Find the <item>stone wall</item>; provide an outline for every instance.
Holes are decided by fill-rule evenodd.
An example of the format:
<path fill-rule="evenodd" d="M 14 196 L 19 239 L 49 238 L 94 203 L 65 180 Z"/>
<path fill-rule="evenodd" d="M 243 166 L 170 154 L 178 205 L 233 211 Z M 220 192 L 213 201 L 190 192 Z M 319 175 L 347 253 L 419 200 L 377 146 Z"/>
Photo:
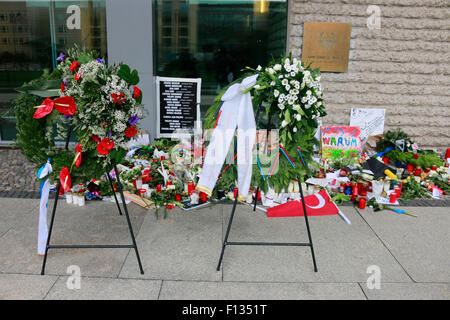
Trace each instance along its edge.
<path fill-rule="evenodd" d="M 348 125 L 351 107 L 378 108 L 386 108 L 385 129 L 403 128 L 422 148 L 430 148 L 441 151 L 450 145 L 450 1 L 444 0 L 289 0 L 288 48 L 296 57 L 301 57 L 303 22 L 347 22 L 352 24 L 350 57 L 347 73 L 323 73 L 322 77 L 328 116 L 324 118 L 324 124 Z M 369 15 L 366 11 L 369 5 L 377 5 L 381 10 L 381 29 L 371 29 L 366 26 Z"/>

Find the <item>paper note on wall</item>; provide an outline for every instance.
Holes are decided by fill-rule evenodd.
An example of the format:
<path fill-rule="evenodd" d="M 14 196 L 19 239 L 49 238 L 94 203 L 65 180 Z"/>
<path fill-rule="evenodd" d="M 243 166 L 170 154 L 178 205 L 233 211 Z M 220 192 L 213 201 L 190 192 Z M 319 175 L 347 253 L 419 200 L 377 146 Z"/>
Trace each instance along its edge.
<path fill-rule="evenodd" d="M 322 159 L 336 159 L 349 158 L 357 160 L 361 151 L 361 144 L 360 131 L 359 127 L 351 127 L 329 126 L 322 126 L 321 131 Z"/>
<path fill-rule="evenodd" d="M 352 108 L 351 111 L 350 122 L 350 126 L 355 126 L 359 127 L 361 132 L 360 135 L 363 145 L 368 137 L 369 136 L 374 135 L 383 134 L 384 130 L 385 114 L 385 109 L 359 108 Z"/>

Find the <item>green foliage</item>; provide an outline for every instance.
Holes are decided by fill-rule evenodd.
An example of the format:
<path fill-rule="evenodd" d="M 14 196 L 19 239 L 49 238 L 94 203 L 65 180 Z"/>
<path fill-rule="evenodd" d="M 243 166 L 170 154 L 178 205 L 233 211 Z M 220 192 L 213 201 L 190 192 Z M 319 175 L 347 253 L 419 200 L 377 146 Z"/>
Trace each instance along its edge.
<path fill-rule="evenodd" d="M 135 85 L 139 83 L 139 78 L 137 70 L 131 70 L 129 66 L 125 64 L 120 64 L 119 69 L 117 75 L 121 78 L 127 82 L 131 85 Z"/>
<path fill-rule="evenodd" d="M 394 143 L 398 140 L 400 140 L 404 139 L 405 141 L 405 145 L 406 149 L 404 150 L 412 150 L 412 144 L 414 143 L 406 133 L 399 128 L 391 132 L 390 130 L 385 133 L 382 139 L 378 142 L 377 147 L 378 151 L 383 152 L 386 148 L 390 147 L 394 149 L 395 149 L 396 144 Z"/>
<path fill-rule="evenodd" d="M 413 153 L 406 152 L 402 152 L 398 150 L 392 150 L 385 154 L 389 159 L 395 162 L 399 161 L 403 163 L 410 163 L 417 167 L 418 166 L 425 168 L 429 168 L 434 165 L 438 166 L 438 167 L 442 165 L 442 159 L 438 156 L 437 156 L 435 152 L 431 151 L 419 151 L 417 154 L 418 158 L 416 160 Z"/>
<path fill-rule="evenodd" d="M 448 183 L 448 179 L 444 179 L 441 175 L 437 174 L 427 178 L 427 180 L 431 182 L 436 186 L 444 191 L 448 193 L 450 193 L 450 184 Z"/>
<path fill-rule="evenodd" d="M 413 199 L 425 197 L 430 198 L 430 197 L 426 192 L 424 188 L 414 179 L 408 179 L 406 183 L 403 186 L 401 196 L 404 199 L 410 200 Z"/>

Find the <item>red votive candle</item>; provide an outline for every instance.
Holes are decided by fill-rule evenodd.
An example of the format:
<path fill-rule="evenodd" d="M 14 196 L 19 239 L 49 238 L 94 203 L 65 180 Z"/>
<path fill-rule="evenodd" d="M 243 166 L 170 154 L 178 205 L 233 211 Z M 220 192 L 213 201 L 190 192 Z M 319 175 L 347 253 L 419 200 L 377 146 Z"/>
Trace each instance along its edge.
<path fill-rule="evenodd" d="M 238 188 L 236 187 L 235 186 L 233 190 L 234 194 L 234 197 L 235 199 L 238 195 Z"/>
<path fill-rule="evenodd" d="M 188 186 L 188 195 L 190 196 L 193 191 L 194 191 L 195 187 L 194 183 L 189 183 Z"/>
<path fill-rule="evenodd" d="M 365 209 L 366 205 L 366 198 L 362 197 L 360 197 L 359 200 L 359 206 L 358 204 L 359 209 Z"/>
<path fill-rule="evenodd" d="M 201 202 L 206 202 L 207 200 L 207 194 L 203 192 L 200 192 L 199 196 L 200 195 Z"/>
<path fill-rule="evenodd" d="M 396 203 L 396 200 L 397 196 L 395 192 L 394 192 L 390 194 L 390 198 L 389 202 L 392 203 Z"/>
<path fill-rule="evenodd" d="M 387 164 L 389 160 L 390 159 L 386 156 L 383 156 L 382 161 L 383 159 L 384 164 Z"/>
<path fill-rule="evenodd" d="M 175 197 L 176 202 L 177 201 L 181 201 L 181 194 L 176 194 Z"/>
<path fill-rule="evenodd" d="M 413 164 L 409 163 L 407 165 L 407 170 L 408 172 L 412 172 L 413 170 Z"/>

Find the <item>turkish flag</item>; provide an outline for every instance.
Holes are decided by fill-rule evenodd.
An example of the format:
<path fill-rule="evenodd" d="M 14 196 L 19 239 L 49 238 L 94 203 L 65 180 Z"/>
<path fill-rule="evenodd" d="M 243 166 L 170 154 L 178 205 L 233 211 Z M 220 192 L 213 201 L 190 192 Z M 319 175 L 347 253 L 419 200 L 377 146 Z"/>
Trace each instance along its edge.
<path fill-rule="evenodd" d="M 305 197 L 304 198 L 306 208 L 308 216 L 313 216 L 334 215 L 339 213 L 339 209 L 331 200 L 330 196 L 326 190 L 322 190 L 315 194 Z M 304 215 L 302 202 L 300 200 L 296 201 L 290 201 L 286 203 L 267 209 L 267 217 L 285 217 L 302 216 Z"/>

